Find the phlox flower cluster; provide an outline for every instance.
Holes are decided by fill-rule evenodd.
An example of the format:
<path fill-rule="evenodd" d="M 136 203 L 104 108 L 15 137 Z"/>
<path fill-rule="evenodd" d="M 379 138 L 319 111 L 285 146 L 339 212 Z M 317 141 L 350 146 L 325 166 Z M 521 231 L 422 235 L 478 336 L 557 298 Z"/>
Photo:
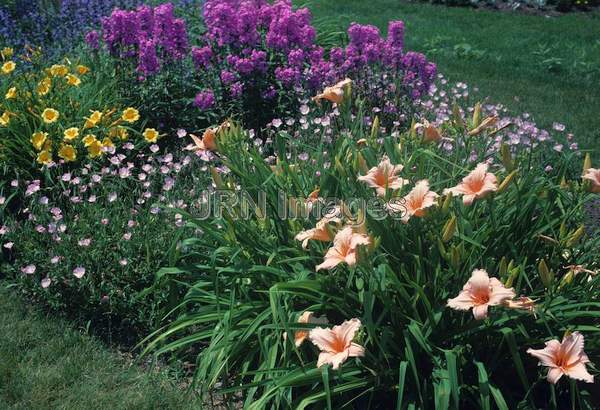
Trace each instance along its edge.
<path fill-rule="evenodd" d="M 349 43 L 344 47 L 337 47 L 327 51 L 316 43 L 316 30 L 311 23 L 311 14 L 307 8 L 294 9 L 290 0 L 277 0 L 272 3 L 262 0 L 209 0 L 204 3 L 203 14 L 206 32 L 198 38 L 189 38 L 185 22 L 173 16 L 173 7 L 169 2 L 154 8 L 143 6 L 134 11 L 116 10 L 103 21 L 102 34 L 92 31 L 86 37 L 91 48 L 99 48 L 103 42 L 111 53 L 118 58 L 135 61 L 142 80 L 169 68 L 168 63 L 188 57 L 180 67 L 192 64 L 194 69 L 175 81 L 191 82 L 187 88 L 195 94 L 189 96 L 189 106 L 202 111 L 204 115 L 224 118 L 235 113 L 244 113 L 245 126 L 258 129 L 276 117 L 293 113 L 299 99 L 311 96 L 325 84 L 333 84 L 347 77 L 354 79 L 354 88 L 361 92 L 372 106 L 377 106 L 390 117 L 407 117 L 412 110 L 414 100 L 427 93 L 435 78 L 436 66 L 419 53 L 404 50 L 404 24 L 400 21 L 390 22 L 386 39 L 375 26 L 353 23 L 348 30 Z"/>
<path fill-rule="evenodd" d="M 143 5 L 132 11 L 117 9 L 112 11 L 111 15 L 102 19 L 102 39 L 112 54 L 126 59 L 133 58 L 137 60 L 137 69 L 143 77 L 160 71 L 161 65 L 173 60 L 180 60 L 185 56 L 188 50 L 188 39 L 185 21 L 174 16 L 174 6 L 171 2 L 154 7 Z M 86 35 L 86 41 L 91 48 L 99 48 L 99 33 L 92 31 Z"/>

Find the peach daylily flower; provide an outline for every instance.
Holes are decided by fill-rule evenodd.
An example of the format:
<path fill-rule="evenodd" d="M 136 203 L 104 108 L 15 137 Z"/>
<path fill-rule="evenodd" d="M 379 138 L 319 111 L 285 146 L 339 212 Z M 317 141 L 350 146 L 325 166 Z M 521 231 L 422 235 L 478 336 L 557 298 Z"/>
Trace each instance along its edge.
<path fill-rule="evenodd" d="M 447 305 L 451 308 L 458 310 L 466 310 L 473 309 L 473 314 L 476 320 L 481 320 L 487 317 L 488 313 L 488 307 L 503 304 L 507 300 L 515 298 L 515 291 L 511 288 L 507 288 L 496 278 L 490 278 L 485 270 L 476 269 L 457 297 L 452 299 L 449 299 Z"/>
<path fill-rule="evenodd" d="M 301 324 L 320 324 L 325 325 L 329 323 L 327 317 L 325 316 L 318 317 L 314 315 L 314 313 L 310 311 L 305 311 L 299 318 L 297 322 Z M 300 347 L 305 340 L 309 335 L 310 330 L 298 330 L 294 332 L 294 342 L 296 347 Z M 283 335 L 287 338 L 287 334 Z"/>
<path fill-rule="evenodd" d="M 330 232 L 327 225 L 331 223 L 339 224 L 341 223 L 341 219 L 337 217 L 333 216 L 330 217 L 326 216 L 316 223 L 316 227 L 305 231 L 300 232 L 295 236 L 295 240 L 302 241 L 302 247 L 307 248 L 309 240 L 313 240 L 325 242 L 328 242 L 335 239 L 331 237 Z"/>
<path fill-rule="evenodd" d="M 338 367 L 350 357 L 360 357 L 364 356 L 365 351 L 363 347 L 353 342 L 354 336 L 361 326 L 360 319 L 354 318 L 332 328 L 331 329 L 318 327 L 310 331 L 309 336 L 311 342 L 317 346 L 321 351 L 317 363 L 317 368 L 330 363 L 335 371 Z"/>
<path fill-rule="evenodd" d="M 464 178 L 461 183 L 454 187 L 445 189 L 444 194 L 452 193 L 454 195 L 463 195 L 463 203 L 470 206 L 475 199 L 483 198 L 492 192 L 497 191 L 498 185 L 496 176 L 492 173 L 487 172 L 488 164 L 484 163 L 481 163 Z"/>
<path fill-rule="evenodd" d="M 423 142 L 438 142 L 442 140 L 442 136 L 441 131 L 428 121 L 423 119 L 423 123 L 419 123 L 415 124 L 415 128 L 423 128 Z"/>
<path fill-rule="evenodd" d="M 323 99 L 325 99 L 333 103 L 338 104 L 342 102 L 345 96 L 345 88 L 350 87 L 353 81 L 347 78 L 332 86 L 326 87 L 321 94 L 319 94 L 312 99 L 318 103 Z"/>
<path fill-rule="evenodd" d="M 555 384 L 564 375 L 576 380 L 582 380 L 588 383 L 594 383 L 594 377 L 586 370 L 586 363 L 590 363 L 589 359 L 583 350 L 584 346 L 584 337 L 578 331 L 563 337 L 562 343 L 555 339 L 545 343 L 546 348 L 540 349 L 528 349 L 527 353 L 539 359 L 540 365 L 549 367 L 547 378 L 550 383 Z"/>
<path fill-rule="evenodd" d="M 358 177 L 358 180 L 365 182 L 370 187 L 375 188 L 377 195 L 384 197 L 387 189 L 394 190 L 401 189 L 409 181 L 398 176 L 398 175 L 403 169 L 403 165 L 392 165 L 388 158 L 384 158 L 377 166 L 370 169 L 366 175 Z"/>
<path fill-rule="evenodd" d="M 351 266 L 355 265 L 357 261 L 357 247 L 360 245 L 368 245 L 370 241 L 369 237 L 363 234 L 354 233 L 351 226 L 347 226 L 337 233 L 334 239 L 333 245 L 327 252 L 322 263 L 316 267 L 317 271 L 321 269 L 331 269 L 339 264 L 344 262 Z"/>
<path fill-rule="evenodd" d="M 189 134 L 193 141 L 193 143 L 185 147 L 185 150 L 193 151 L 200 155 L 205 151 L 209 151 L 213 152 L 217 151 L 217 145 L 216 141 L 217 137 L 217 134 L 225 128 L 230 126 L 228 122 L 225 122 L 218 127 L 207 128 L 203 134 L 202 139 L 199 138 L 195 135 Z"/>
<path fill-rule="evenodd" d="M 591 181 L 591 189 L 590 187 L 591 192 L 596 193 L 600 193 L 600 169 L 590 168 L 588 168 L 585 172 L 582 178 Z"/>
<path fill-rule="evenodd" d="M 424 217 L 426 209 L 436 204 L 436 201 L 438 194 L 429 190 L 429 182 L 426 180 L 421 180 L 416 183 L 415 187 L 411 190 L 409 194 L 404 197 L 404 204 L 405 212 L 401 219 L 406 224 L 411 217 Z"/>

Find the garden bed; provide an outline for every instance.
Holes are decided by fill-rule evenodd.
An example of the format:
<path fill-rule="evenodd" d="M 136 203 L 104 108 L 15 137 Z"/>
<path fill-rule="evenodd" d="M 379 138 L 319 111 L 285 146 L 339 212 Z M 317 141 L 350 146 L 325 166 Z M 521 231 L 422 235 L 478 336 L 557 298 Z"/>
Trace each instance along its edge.
<path fill-rule="evenodd" d="M 376 26 L 350 23 L 342 45 L 331 41 L 337 34 L 317 31 L 307 8 L 294 9 L 288 1 L 207 1 L 203 6 L 203 24 L 198 23 L 198 9 L 163 4 L 113 11 L 87 32 L 82 53 L 48 62 L 37 48 L 4 49 L 0 92 L 5 95 L 0 140 L 3 178 L 0 183 L 2 270 L 30 301 L 88 326 L 110 342 L 137 348 L 135 352 L 185 364 L 194 373 L 193 388 L 245 408 L 331 406 L 371 407 L 452 405 L 508 408 L 551 403 L 555 408 L 598 405 L 593 380 L 600 353 L 593 324 L 598 315 L 598 237 L 589 231 L 588 210 L 600 190 L 600 172 L 564 125 L 556 121 L 547 129 L 472 90 L 465 82 L 450 82 L 424 54 L 406 48 L 403 21 L 389 21 L 385 37 Z M 563 356 L 548 351 L 572 345 L 568 356 L 576 370 L 554 364 Z"/>

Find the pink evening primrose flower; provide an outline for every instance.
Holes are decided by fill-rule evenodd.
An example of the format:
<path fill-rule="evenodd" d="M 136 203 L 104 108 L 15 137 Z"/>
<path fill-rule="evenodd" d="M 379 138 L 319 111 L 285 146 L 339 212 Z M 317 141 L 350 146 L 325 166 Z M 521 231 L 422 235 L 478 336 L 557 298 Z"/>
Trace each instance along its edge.
<path fill-rule="evenodd" d="M 52 280 L 49 278 L 47 277 L 41 280 L 41 284 L 42 288 L 48 288 L 51 284 Z"/>
<path fill-rule="evenodd" d="M 80 279 L 85 275 L 86 271 L 84 267 L 77 267 L 73 270 L 73 274 L 76 278 Z"/>
<path fill-rule="evenodd" d="M 21 268 L 22 273 L 27 274 L 34 274 L 36 270 L 36 266 L 32 264 L 31 264 Z"/>

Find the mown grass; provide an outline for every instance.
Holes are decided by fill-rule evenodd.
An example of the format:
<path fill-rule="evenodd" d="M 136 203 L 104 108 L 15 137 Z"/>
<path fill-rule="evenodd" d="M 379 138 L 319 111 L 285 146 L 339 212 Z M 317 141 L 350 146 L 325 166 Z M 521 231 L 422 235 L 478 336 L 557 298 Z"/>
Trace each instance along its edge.
<path fill-rule="evenodd" d="M 69 327 L 64 321 L 41 314 L 26 307 L 14 293 L 8 290 L 0 282 L 0 409 L 25 409 L 29 410 L 54 408 L 67 409 L 99 409 L 103 408 L 118 409 L 177 409 L 200 408 L 200 402 L 173 384 L 165 373 L 144 370 L 109 351 L 98 342 Z"/>
<path fill-rule="evenodd" d="M 297 0 L 296 4 L 308 5 L 319 29 L 343 33 L 350 22 L 374 24 L 386 33 L 388 20 L 401 19 L 406 23 L 406 48 L 425 53 L 452 82 L 461 81 L 480 89 L 481 96 L 490 96 L 492 101 L 504 104 L 516 112 L 529 112 L 541 126 L 550 127 L 554 121 L 566 124 L 583 149 L 594 149 L 595 158 L 600 158 L 600 24 L 600 13 L 576 13 L 555 17 L 549 17 L 461 8 L 451 8 L 418 3 L 408 3 L 398 0 Z"/>

